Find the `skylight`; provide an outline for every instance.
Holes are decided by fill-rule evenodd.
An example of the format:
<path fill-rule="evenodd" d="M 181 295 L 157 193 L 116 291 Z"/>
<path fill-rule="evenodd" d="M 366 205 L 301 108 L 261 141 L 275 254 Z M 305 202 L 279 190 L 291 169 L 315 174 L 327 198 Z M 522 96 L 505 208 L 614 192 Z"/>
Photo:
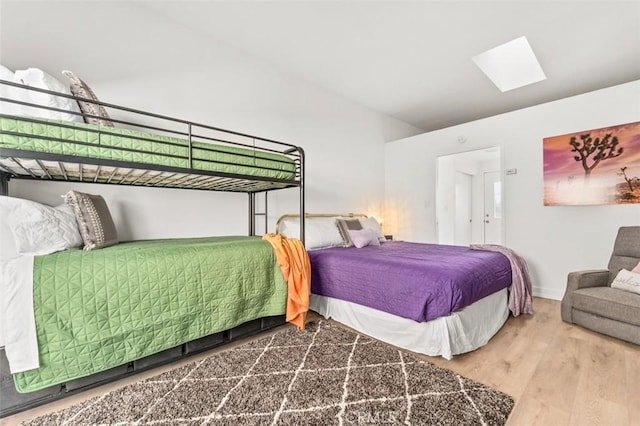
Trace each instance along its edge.
<path fill-rule="evenodd" d="M 525 36 L 523 36 L 484 52 L 474 57 L 473 60 L 476 64 L 489 78 L 498 88 L 502 92 L 511 90 L 544 80 L 546 77 L 534 53 Z"/>

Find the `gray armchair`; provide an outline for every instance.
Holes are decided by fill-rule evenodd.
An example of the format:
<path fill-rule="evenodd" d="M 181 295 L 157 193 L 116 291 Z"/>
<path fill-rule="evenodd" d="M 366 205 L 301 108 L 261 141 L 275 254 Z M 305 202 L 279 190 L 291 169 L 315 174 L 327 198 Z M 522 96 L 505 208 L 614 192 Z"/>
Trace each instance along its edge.
<path fill-rule="evenodd" d="M 561 304 L 561 315 L 563 321 L 580 325 L 589 329 L 633 343 L 640 344 L 640 295 L 627 291 L 611 288 L 610 284 L 622 268 L 630 270 L 640 262 L 640 226 L 620 227 L 614 246 L 613 252 L 608 265 L 608 270 L 589 270 L 569 273 L 566 291 Z"/>

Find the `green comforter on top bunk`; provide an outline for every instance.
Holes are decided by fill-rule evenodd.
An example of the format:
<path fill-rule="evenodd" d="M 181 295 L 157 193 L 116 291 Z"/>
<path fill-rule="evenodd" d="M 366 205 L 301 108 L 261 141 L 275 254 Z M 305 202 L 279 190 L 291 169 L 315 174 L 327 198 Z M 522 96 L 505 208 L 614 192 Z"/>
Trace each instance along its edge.
<path fill-rule="evenodd" d="M 125 129 L 107 127 L 75 122 L 41 119 L 36 119 L 25 117 L 0 117 L 0 148 L 8 148 L 49 153 L 159 165 L 172 167 L 189 168 L 189 140 Z M 256 151 L 246 148 L 200 142 L 192 142 L 193 169 L 207 171 L 230 173 L 276 179 L 295 179 L 296 162 L 285 156 L 275 153 Z"/>
<path fill-rule="evenodd" d="M 279 267 L 272 246 L 258 237 L 213 237 L 205 238 L 137 241 L 92 251 L 72 250 L 34 258 L 34 303 L 41 368 L 13 375 L 19 392 L 29 392 L 109 369 L 207 335 L 228 329 L 253 319 L 285 313 L 287 286 Z"/>

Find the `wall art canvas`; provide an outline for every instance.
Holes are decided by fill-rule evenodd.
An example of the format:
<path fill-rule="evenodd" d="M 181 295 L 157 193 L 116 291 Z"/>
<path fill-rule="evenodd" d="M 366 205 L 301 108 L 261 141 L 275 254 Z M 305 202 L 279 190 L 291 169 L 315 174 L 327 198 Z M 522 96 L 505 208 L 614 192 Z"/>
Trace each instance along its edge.
<path fill-rule="evenodd" d="M 640 203 L 640 121 L 611 127 L 589 130 L 558 136 L 544 138 L 543 144 L 544 154 L 544 204 L 548 206 L 561 205 L 632 204 L 630 203 Z"/>

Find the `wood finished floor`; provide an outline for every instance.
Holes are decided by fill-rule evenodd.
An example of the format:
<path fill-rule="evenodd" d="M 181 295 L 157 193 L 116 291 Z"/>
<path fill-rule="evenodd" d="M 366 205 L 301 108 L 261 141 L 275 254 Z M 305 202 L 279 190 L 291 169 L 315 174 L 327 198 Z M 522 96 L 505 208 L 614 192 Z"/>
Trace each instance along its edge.
<path fill-rule="evenodd" d="M 534 298 L 535 315 L 509 319 L 496 336 L 483 348 L 457 357 L 450 361 L 421 355 L 425 360 L 500 390 L 512 396 L 516 402 L 507 424 L 511 426 L 532 425 L 576 425 L 611 426 L 640 425 L 640 346 L 630 344 L 575 326 L 563 323 L 560 318 L 560 302 L 541 298 Z M 243 341 L 185 360 L 94 389 L 78 395 L 0 420 L 0 425 L 15 425 L 24 420 L 61 409 L 111 390 L 238 345 Z M 309 320 L 320 318 L 318 314 L 311 314 Z"/>

